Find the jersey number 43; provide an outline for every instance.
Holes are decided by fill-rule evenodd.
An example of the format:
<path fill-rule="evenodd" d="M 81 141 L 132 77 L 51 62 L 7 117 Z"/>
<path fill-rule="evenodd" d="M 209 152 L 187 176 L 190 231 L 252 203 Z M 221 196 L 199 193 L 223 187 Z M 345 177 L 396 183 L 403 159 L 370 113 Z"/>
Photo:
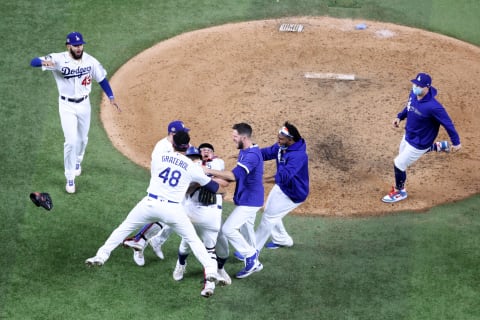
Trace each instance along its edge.
<path fill-rule="evenodd" d="M 81 83 L 83 86 L 87 86 L 91 84 L 92 80 L 90 76 L 86 76 L 82 81 Z"/>

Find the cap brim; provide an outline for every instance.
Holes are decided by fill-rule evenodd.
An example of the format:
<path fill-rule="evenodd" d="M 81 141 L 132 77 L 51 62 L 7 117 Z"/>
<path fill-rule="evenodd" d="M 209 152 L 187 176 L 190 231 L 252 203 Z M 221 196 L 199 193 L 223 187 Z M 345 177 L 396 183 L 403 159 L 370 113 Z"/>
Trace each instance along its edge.
<path fill-rule="evenodd" d="M 421 83 L 416 79 L 413 79 L 410 81 L 418 86 L 424 88 L 422 87 L 426 87 L 425 85 Z"/>
<path fill-rule="evenodd" d="M 82 44 L 86 44 L 86 42 L 77 42 L 73 43 L 67 43 L 65 44 L 70 45 L 77 46 Z"/>

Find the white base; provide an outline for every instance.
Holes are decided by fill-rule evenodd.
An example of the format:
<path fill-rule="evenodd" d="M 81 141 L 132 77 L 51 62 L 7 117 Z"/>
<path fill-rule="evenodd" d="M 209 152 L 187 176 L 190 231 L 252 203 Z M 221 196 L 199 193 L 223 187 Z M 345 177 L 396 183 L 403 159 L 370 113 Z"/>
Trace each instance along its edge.
<path fill-rule="evenodd" d="M 353 74 L 347 74 L 327 73 L 322 73 L 306 72 L 304 75 L 305 78 L 316 79 L 325 79 L 342 80 L 346 80 L 351 81 L 355 80 L 355 75 Z"/>

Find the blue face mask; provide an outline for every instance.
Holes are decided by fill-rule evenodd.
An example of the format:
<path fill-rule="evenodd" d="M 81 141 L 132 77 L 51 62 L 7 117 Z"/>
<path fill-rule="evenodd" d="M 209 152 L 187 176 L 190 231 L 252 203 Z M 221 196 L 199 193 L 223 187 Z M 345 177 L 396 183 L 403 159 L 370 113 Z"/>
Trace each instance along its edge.
<path fill-rule="evenodd" d="M 413 93 L 417 96 L 421 95 L 423 92 L 423 88 L 419 87 L 415 85 L 413 85 L 412 88 Z"/>

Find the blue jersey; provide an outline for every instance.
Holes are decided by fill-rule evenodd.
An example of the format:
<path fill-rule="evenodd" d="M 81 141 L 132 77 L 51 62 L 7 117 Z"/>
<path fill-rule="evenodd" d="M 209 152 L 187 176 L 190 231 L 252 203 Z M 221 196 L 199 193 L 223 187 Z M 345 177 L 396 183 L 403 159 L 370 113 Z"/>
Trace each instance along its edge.
<path fill-rule="evenodd" d="M 275 182 L 286 195 L 295 203 L 300 203 L 305 201 L 309 193 L 309 181 L 308 158 L 306 151 L 306 144 L 304 139 L 300 139 L 285 150 L 280 149 L 278 143 L 260 150 L 265 161 L 276 159 L 277 169 L 275 177 Z"/>
<path fill-rule="evenodd" d="M 262 156 L 258 145 L 253 145 L 252 147 L 240 150 L 237 162 L 237 166 L 232 170 L 236 180 L 236 185 L 233 199 L 235 204 L 235 205 L 261 207 L 264 203 L 264 193 L 263 176 L 264 168 Z"/>
<path fill-rule="evenodd" d="M 440 125 L 444 127 L 448 134 L 453 145 L 460 145 L 460 139 L 452 121 L 444 107 L 435 99 L 437 91 L 434 87 L 430 87 L 429 91 L 420 101 L 411 90 L 407 106 L 396 116 L 401 120 L 407 118 L 405 138 L 408 143 L 414 147 L 421 150 L 429 148 L 435 140 L 438 134 Z"/>

